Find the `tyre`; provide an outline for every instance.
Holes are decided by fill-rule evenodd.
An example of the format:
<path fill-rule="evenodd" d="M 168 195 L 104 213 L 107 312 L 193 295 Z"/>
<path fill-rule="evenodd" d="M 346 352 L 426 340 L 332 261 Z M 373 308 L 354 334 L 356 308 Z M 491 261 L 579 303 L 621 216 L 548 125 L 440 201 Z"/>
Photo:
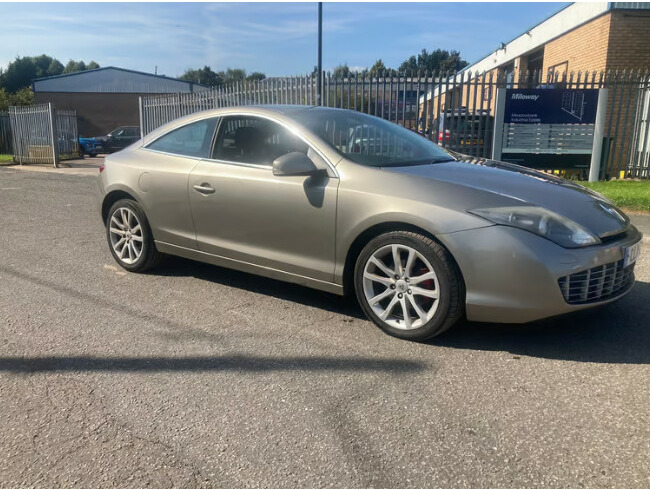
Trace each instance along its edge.
<path fill-rule="evenodd" d="M 146 215 L 138 203 L 129 199 L 122 199 L 113 204 L 108 213 L 106 223 L 106 235 L 111 253 L 120 266 L 131 272 L 143 272 L 158 265 L 162 255 L 157 251 Z"/>
<path fill-rule="evenodd" d="M 371 240 L 362 250 L 355 265 L 354 280 L 356 296 L 366 315 L 378 326 L 388 334 L 407 340 L 421 341 L 440 334 L 452 326 L 461 318 L 463 311 L 463 282 L 457 266 L 450 254 L 437 242 L 417 233 L 400 231 L 386 233 Z"/>

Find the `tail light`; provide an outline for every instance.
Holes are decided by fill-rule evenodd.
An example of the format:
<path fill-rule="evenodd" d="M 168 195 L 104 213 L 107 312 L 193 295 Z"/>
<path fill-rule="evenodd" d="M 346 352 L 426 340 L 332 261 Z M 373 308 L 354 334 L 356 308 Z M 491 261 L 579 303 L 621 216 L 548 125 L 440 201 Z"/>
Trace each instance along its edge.
<path fill-rule="evenodd" d="M 105 167 L 105 165 L 103 164 L 101 165 L 100 165 L 99 169 L 99 173 L 102 173 L 104 171 Z"/>

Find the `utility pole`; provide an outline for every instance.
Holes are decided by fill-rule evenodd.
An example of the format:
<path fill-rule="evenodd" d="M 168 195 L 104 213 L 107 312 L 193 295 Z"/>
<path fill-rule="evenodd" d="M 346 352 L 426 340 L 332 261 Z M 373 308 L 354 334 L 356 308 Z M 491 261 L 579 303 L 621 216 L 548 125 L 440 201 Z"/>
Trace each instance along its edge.
<path fill-rule="evenodd" d="M 323 105 L 321 104 L 322 84 L 322 2 L 318 2 L 318 62 L 317 69 L 318 73 L 317 84 L 317 92 L 316 97 L 318 106 Z"/>

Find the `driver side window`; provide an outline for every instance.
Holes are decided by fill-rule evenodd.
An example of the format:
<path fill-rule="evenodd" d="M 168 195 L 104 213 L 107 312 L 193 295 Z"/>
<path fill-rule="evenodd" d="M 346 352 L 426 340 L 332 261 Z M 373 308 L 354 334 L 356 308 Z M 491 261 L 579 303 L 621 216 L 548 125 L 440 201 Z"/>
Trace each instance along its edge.
<path fill-rule="evenodd" d="M 212 155 L 212 159 L 243 163 L 271 166 L 275 159 L 287 153 L 296 152 L 308 153 L 309 146 L 284 127 L 274 122 L 261 118 L 246 116 L 231 116 L 223 119 Z"/>

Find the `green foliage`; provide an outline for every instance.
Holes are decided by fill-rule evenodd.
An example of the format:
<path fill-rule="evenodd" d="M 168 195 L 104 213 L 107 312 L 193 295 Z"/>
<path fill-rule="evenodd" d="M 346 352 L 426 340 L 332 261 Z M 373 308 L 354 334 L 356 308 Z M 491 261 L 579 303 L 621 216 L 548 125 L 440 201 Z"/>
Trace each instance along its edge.
<path fill-rule="evenodd" d="M 184 74 L 179 77 L 180 79 L 203 85 L 211 87 L 217 87 L 223 85 L 224 81 L 223 72 L 219 73 L 214 72 L 209 66 L 205 66 L 199 70 L 191 69 L 187 70 Z"/>
<path fill-rule="evenodd" d="M 412 56 L 407 59 L 400 65 L 398 70 L 392 68 L 386 67 L 382 59 L 377 59 L 370 69 L 365 69 L 359 72 L 354 72 L 350 70 L 347 64 L 342 64 L 335 67 L 332 73 L 333 78 L 340 79 L 347 78 L 351 76 L 377 77 L 381 76 L 392 77 L 400 75 L 423 74 L 426 72 L 430 73 L 434 71 L 439 72 L 455 72 L 465 67 L 469 64 L 462 59 L 458 51 L 450 51 L 438 49 L 429 53 L 424 49 L 416 56 Z M 316 74 L 316 67 L 313 74 Z"/>
<path fill-rule="evenodd" d="M 338 79 L 349 78 L 349 77 L 351 73 L 349 68 L 347 64 L 343 64 L 335 67 L 332 73 L 333 77 Z"/>
<path fill-rule="evenodd" d="M 26 57 L 21 58 L 17 57 L 13 62 L 9 63 L 8 67 L 3 73 L 0 82 L 0 88 L 4 88 L 9 92 L 13 93 L 23 87 L 30 85 L 32 80 L 37 78 L 37 68 L 32 58 Z"/>
<path fill-rule="evenodd" d="M 86 65 L 83 61 L 79 61 L 69 60 L 64 69 L 63 74 L 67 74 L 79 72 L 88 70 Z"/>
<path fill-rule="evenodd" d="M 92 61 L 87 67 L 83 61 L 77 62 L 70 60 L 65 67 L 60 61 L 44 54 L 33 57 L 17 57 L 14 61 L 10 62 L 6 69 L 0 72 L 0 88 L 5 90 L 10 93 L 16 93 L 22 89 L 29 87 L 34 79 L 85 70 L 91 68 L 100 68 L 96 62 Z"/>
<path fill-rule="evenodd" d="M 225 71 L 215 72 L 207 65 L 200 69 L 188 69 L 184 74 L 179 77 L 180 79 L 197 83 L 211 87 L 218 87 L 227 84 L 245 81 L 262 80 L 266 78 L 266 74 L 259 72 L 254 72 L 247 76 L 245 69 L 235 69 L 227 68 Z"/>
<path fill-rule="evenodd" d="M 47 71 L 48 73 L 49 74 L 44 76 L 53 76 L 62 74 L 64 69 L 64 66 L 60 61 L 56 59 L 52 59 L 49 66 Z"/>
<path fill-rule="evenodd" d="M 11 93 L 0 87 L 0 111 L 7 111 L 9 106 L 26 106 L 33 105 L 35 102 L 34 94 L 30 87 L 24 87 L 15 93 Z"/>
<path fill-rule="evenodd" d="M 458 51 L 450 51 L 438 49 L 429 53 L 425 48 L 416 56 L 411 56 L 400 65 L 399 72 L 408 74 L 412 73 L 421 74 L 434 71 L 450 72 L 454 72 L 468 66 L 468 62 L 462 59 Z"/>
<path fill-rule="evenodd" d="M 228 84 L 236 82 L 241 82 L 246 78 L 246 74 L 245 70 L 241 69 L 234 69 L 228 68 L 224 75 L 224 83 Z"/>
<path fill-rule="evenodd" d="M 645 212 L 650 212 L 650 181 L 616 180 L 611 181 L 595 182 L 577 182 L 580 184 L 602 194 L 613 202 L 618 206 L 630 211 Z"/>
<path fill-rule="evenodd" d="M 267 76 L 263 73 L 259 72 L 254 72 L 250 74 L 245 78 L 249 81 L 260 81 L 265 79 L 266 77 Z"/>

